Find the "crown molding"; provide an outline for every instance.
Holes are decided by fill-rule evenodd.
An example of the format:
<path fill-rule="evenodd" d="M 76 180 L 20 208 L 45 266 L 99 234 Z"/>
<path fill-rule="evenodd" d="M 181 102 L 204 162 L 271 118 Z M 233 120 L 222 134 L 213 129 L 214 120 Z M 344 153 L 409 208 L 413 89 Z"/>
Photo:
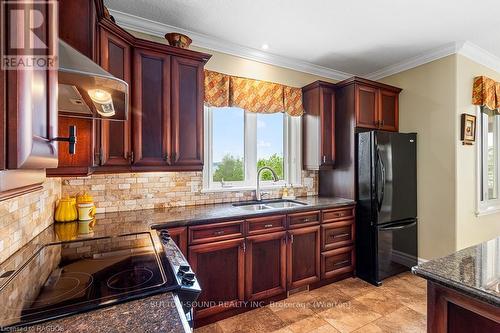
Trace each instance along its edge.
<path fill-rule="evenodd" d="M 477 63 L 489 68 L 499 73 L 500 73 L 500 57 L 497 56 L 474 44 L 467 41 L 463 43 L 461 48 L 458 53 L 472 60 Z"/>
<path fill-rule="evenodd" d="M 461 44 L 453 42 L 419 55 L 386 67 L 366 75 L 365 77 L 372 80 L 376 80 L 408 70 L 433 61 L 440 59 L 453 54 L 457 53 L 461 47 Z"/>
<path fill-rule="evenodd" d="M 355 75 L 343 72 L 299 60 L 267 53 L 254 48 L 247 47 L 203 34 L 176 27 L 115 10 L 109 8 L 109 12 L 115 19 L 118 25 L 126 29 L 164 38 L 165 33 L 172 32 L 178 32 L 189 36 L 192 40 L 194 46 L 228 54 L 255 61 L 286 68 L 323 77 L 335 80 L 343 80 Z"/>
<path fill-rule="evenodd" d="M 477 63 L 492 69 L 500 73 L 500 58 L 493 54 L 468 41 L 460 41 L 447 44 L 423 54 L 383 68 L 367 75 L 364 76 L 369 79 L 376 80 L 408 70 L 419 66 L 445 57 L 454 54 L 460 54 L 472 60 Z"/>

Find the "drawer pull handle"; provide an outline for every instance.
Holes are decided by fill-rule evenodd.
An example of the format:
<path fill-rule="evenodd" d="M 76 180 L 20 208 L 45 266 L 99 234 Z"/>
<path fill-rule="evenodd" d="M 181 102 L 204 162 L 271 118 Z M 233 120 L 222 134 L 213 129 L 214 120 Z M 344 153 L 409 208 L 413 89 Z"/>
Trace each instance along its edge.
<path fill-rule="evenodd" d="M 335 213 L 335 217 L 340 217 L 344 216 L 344 213 Z"/>
<path fill-rule="evenodd" d="M 215 236 L 219 236 L 224 235 L 225 232 L 222 230 L 220 231 L 215 231 L 214 234 Z"/>
<path fill-rule="evenodd" d="M 330 237 L 335 238 L 333 239 L 338 238 L 345 237 L 351 235 L 348 233 L 344 233 L 342 234 L 331 234 Z"/>
<path fill-rule="evenodd" d="M 273 227 L 273 224 L 268 224 L 264 225 L 264 228 L 268 228 Z"/>
<path fill-rule="evenodd" d="M 346 264 L 350 262 L 350 260 L 346 260 L 336 263 L 334 263 L 334 266 L 338 266 Z"/>
<path fill-rule="evenodd" d="M 302 220 L 304 224 L 305 223 L 311 222 L 315 220 L 314 218 L 305 218 Z"/>

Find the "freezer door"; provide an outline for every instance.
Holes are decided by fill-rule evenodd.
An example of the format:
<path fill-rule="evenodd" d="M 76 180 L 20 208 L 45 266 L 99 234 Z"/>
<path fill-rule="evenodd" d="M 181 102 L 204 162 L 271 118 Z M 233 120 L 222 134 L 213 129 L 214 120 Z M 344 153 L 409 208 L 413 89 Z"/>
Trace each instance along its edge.
<path fill-rule="evenodd" d="M 417 220 L 408 220 L 397 223 L 393 223 L 382 226 L 377 226 L 377 283 L 388 277 L 407 271 L 418 263 L 417 238 Z"/>
<path fill-rule="evenodd" d="M 374 134 L 374 147 L 375 171 L 374 175 L 375 189 L 374 203 L 377 217 L 376 223 L 381 224 L 399 221 L 417 217 L 417 199 L 416 166 L 416 133 L 411 133 L 407 134 L 403 133 L 399 133 L 376 131 Z"/>

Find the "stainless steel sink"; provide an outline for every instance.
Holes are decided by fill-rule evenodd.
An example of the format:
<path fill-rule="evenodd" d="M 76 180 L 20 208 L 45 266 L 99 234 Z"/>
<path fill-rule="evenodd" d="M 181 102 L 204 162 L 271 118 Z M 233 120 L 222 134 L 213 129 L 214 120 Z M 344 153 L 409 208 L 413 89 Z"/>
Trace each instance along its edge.
<path fill-rule="evenodd" d="M 270 206 L 262 204 L 248 204 L 250 205 L 236 206 L 239 208 L 243 210 L 252 211 L 260 211 L 269 209 L 273 209 Z"/>
<path fill-rule="evenodd" d="M 270 209 L 280 209 L 289 208 L 307 205 L 308 204 L 301 202 L 292 200 L 278 199 L 276 200 L 270 200 L 256 201 L 242 202 L 233 204 L 233 206 L 237 207 L 244 210 L 253 211 L 260 211 Z"/>

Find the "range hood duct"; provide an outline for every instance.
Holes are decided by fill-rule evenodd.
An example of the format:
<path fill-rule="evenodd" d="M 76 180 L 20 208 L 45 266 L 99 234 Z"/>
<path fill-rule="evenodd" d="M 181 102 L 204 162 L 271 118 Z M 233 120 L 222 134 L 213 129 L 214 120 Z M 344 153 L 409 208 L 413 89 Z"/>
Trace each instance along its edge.
<path fill-rule="evenodd" d="M 90 59 L 60 39 L 59 46 L 58 95 L 58 109 L 60 115 L 83 118 L 102 119 L 120 121 L 124 121 L 128 119 L 129 106 L 129 88 L 126 82 L 113 76 L 95 63 Z"/>

